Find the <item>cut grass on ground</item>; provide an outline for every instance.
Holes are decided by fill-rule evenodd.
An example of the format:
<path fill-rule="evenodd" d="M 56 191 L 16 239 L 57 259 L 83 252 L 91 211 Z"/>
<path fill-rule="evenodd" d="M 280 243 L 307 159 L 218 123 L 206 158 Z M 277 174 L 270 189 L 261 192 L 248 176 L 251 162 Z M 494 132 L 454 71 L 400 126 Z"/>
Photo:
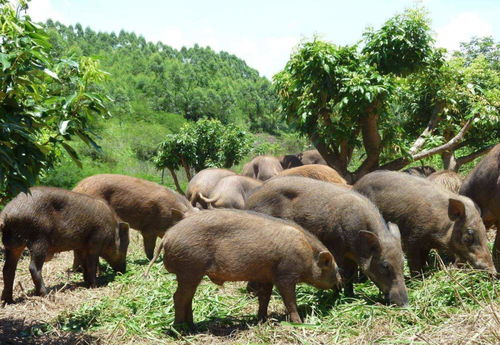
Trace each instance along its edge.
<path fill-rule="evenodd" d="M 41 344 L 43 339 L 62 339 L 56 343 L 111 344 L 216 343 L 253 344 L 289 344 L 293 343 L 318 344 L 500 344 L 500 297 L 497 291 L 499 284 L 484 273 L 467 270 L 448 269 L 431 272 L 426 278 L 407 282 L 411 307 L 401 308 L 385 306 L 376 287 L 369 281 L 356 285 L 356 298 L 336 297 L 329 291 L 320 291 L 305 285 L 300 285 L 297 290 L 298 303 L 305 325 L 293 325 L 286 322 L 285 309 L 279 294 L 273 293 L 269 310 L 271 320 L 262 324 L 256 323 L 257 300 L 247 295 L 244 283 L 226 283 L 222 289 L 206 279 L 199 287 L 193 303 L 196 328 L 191 332 L 178 332 L 171 327 L 174 316 L 172 297 L 176 287 L 175 276 L 168 274 L 160 261 L 154 265 L 148 278 L 143 277 L 147 262 L 143 253 L 138 234 L 134 233 L 128 263 L 128 273 L 113 277 L 108 266 L 104 271 L 103 286 L 97 289 L 85 289 L 78 284 L 82 275 L 69 275 L 64 272 L 71 265 L 71 254 L 63 254 L 46 265 L 48 286 L 58 286 L 61 291 L 52 291 L 51 296 L 45 299 L 23 295 L 16 305 L 6 307 L 0 313 L 3 322 L 18 314 L 34 322 L 23 328 L 13 323 L 13 327 L 19 327 L 23 333 L 12 332 L 19 338 Z M 25 289 L 32 286 L 27 273 L 27 257 L 20 265 L 19 276 Z"/>

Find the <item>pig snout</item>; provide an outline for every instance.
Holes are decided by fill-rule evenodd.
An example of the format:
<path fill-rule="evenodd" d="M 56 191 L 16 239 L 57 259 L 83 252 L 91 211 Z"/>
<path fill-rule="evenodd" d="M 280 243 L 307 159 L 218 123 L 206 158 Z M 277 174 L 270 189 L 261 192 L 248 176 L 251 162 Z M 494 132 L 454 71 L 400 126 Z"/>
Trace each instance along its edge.
<path fill-rule="evenodd" d="M 466 259 L 473 267 L 480 270 L 484 270 L 486 271 L 493 276 L 497 276 L 497 272 L 494 265 L 491 255 L 488 250 L 484 252 L 480 253 L 470 253 Z"/>
<path fill-rule="evenodd" d="M 405 307 L 408 306 L 409 301 L 408 300 L 408 296 L 407 291 L 405 286 L 401 287 L 402 286 L 397 286 L 389 290 L 391 291 L 387 294 L 386 293 L 386 298 L 390 304 L 396 305 L 401 307 Z"/>

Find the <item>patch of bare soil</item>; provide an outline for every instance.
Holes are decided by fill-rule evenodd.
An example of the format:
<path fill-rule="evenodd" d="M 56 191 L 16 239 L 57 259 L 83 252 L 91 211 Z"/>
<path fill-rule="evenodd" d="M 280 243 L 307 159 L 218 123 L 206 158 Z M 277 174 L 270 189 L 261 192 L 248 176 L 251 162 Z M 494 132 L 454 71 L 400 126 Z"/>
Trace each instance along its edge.
<path fill-rule="evenodd" d="M 63 311 L 77 310 L 80 306 L 93 300 L 98 300 L 107 295 L 111 295 L 115 292 L 106 284 L 114 277 L 109 274 L 98 276 L 98 289 L 86 289 L 81 273 L 75 273 L 70 270 L 73 260 L 73 252 L 65 252 L 55 255 L 51 261 L 44 263 L 42 275 L 49 293 L 46 297 L 33 296 L 33 283 L 29 271 L 30 256 L 26 251 L 19 262 L 15 278 L 14 297 L 14 303 L 0 307 L 0 344 L 100 344 L 101 340 L 97 337 L 88 334 L 64 333 L 38 336 L 32 333 L 33 327 L 36 329 L 53 320 Z M 131 239 L 135 247 L 140 243 L 139 234 L 131 234 Z M 0 266 L 4 266 L 3 247 L 0 256 Z M 3 289 L 3 276 L 0 274 L 0 285 Z"/>

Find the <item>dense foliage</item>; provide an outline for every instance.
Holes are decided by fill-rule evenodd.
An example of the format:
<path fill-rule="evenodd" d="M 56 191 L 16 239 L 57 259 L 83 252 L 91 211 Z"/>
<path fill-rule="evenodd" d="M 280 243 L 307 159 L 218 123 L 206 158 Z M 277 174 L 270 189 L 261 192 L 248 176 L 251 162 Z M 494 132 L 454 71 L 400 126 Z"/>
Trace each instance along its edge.
<path fill-rule="evenodd" d="M 189 180 L 191 177 L 191 171 L 199 172 L 200 170 L 211 167 L 220 167 L 229 168 L 238 163 L 249 153 L 251 146 L 251 137 L 247 132 L 236 126 L 231 124 L 225 125 L 219 121 L 214 119 L 202 119 L 196 122 L 190 122 L 183 126 L 177 134 L 169 134 L 165 140 L 160 144 L 157 155 L 153 159 L 158 169 L 163 169 L 167 168 L 170 172 L 179 191 L 181 191 L 175 171 L 181 167 L 183 167 Z"/>
<path fill-rule="evenodd" d="M 259 75 L 257 71 L 247 66 L 245 62 L 235 56 L 225 52 L 216 53 L 209 47 L 204 48 L 197 45 L 191 48 L 174 49 L 160 42 L 154 43 L 146 41 L 142 36 L 120 30 L 120 34 L 96 32 L 89 28 L 83 29 L 81 25 L 67 26 L 49 20 L 45 25 L 51 37 L 57 55 L 97 56 L 105 70 L 111 73 L 111 77 L 105 87 L 115 102 L 110 104 L 113 115 L 124 120 L 150 118 L 153 122 L 164 113 L 175 113 L 183 115 L 187 120 L 197 120 L 203 117 L 216 118 L 223 122 L 249 126 L 253 130 L 277 131 L 280 127 L 279 116 L 276 111 L 277 102 L 269 81 Z"/>
<path fill-rule="evenodd" d="M 78 156 L 68 142 L 71 137 L 78 137 L 89 145 L 97 146 L 89 134 L 89 123 L 95 115 L 104 116 L 108 113 L 104 106 L 104 97 L 94 89 L 94 82 L 103 80 L 104 74 L 99 68 L 97 62 L 89 58 L 82 57 L 75 61 L 70 59 L 54 58 L 50 54 L 52 48 L 44 31 L 23 14 L 27 2 L 21 1 L 16 9 L 9 1 L 0 0 L 0 187 L 0 197 L 10 197 L 34 184 L 43 170 L 49 168 L 63 149 L 78 163 Z"/>
<path fill-rule="evenodd" d="M 303 44 L 293 55 L 283 71 L 275 76 L 276 88 L 288 121 L 302 133 L 308 136 L 329 164 L 352 182 L 374 169 L 400 169 L 408 164 L 441 153 L 449 161 L 450 152 L 470 144 L 469 149 L 476 144 L 481 147 L 456 160 L 459 164 L 444 166 L 456 169 L 466 162 L 487 150 L 492 141 L 498 140 L 498 105 L 499 99 L 498 74 L 494 69 L 494 61 L 489 62 L 482 54 L 468 59 L 459 58 L 451 61 L 446 61 L 442 50 L 435 49 L 428 22 L 423 11 L 411 9 L 390 19 L 378 30 L 371 29 L 365 34 L 362 45 L 340 47 L 317 39 Z M 488 51 L 492 60 L 497 56 L 493 47 L 486 48 L 482 44 L 481 49 Z"/>

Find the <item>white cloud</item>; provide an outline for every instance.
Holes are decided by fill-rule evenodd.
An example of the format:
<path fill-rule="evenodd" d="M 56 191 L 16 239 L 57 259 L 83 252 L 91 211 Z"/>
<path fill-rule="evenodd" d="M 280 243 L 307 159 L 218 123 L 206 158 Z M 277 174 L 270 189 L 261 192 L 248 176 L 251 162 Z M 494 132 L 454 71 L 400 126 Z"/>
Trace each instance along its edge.
<path fill-rule="evenodd" d="M 33 0 L 29 2 L 28 13 L 34 21 L 39 22 L 44 22 L 48 19 L 53 19 L 51 20 L 62 22 L 66 22 L 64 15 L 61 12 L 57 11 L 51 1 L 52 0 Z"/>
<path fill-rule="evenodd" d="M 299 42 L 299 38 L 291 36 L 274 36 L 262 38 L 254 37 L 246 37 L 239 34 L 227 32 L 220 32 L 211 27 L 195 28 L 184 30 L 178 27 L 166 27 L 158 34 L 147 38 L 156 41 L 160 41 L 179 50 L 182 46 L 192 47 L 195 43 L 202 47 L 209 46 L 216 51 L 222 50 L 235 55 L 244 60 L 249 66 L 258 70 L 261 74 L 270 78 L 276 73 L 283 68 L 285 64 L 288 60 L 293 47 Z"/>
<path fill-rule="evenodd" d="M 461 42 L 469 41 L 474 36 L 488 36 L 493 34 L 493 28 L 491 24 L 476 13 L 472 12 L 464 12 L 455 16 L 445 25 L 437 29 L 437 46 L 446 48 L 449 51 L 458 50 Z"/>

